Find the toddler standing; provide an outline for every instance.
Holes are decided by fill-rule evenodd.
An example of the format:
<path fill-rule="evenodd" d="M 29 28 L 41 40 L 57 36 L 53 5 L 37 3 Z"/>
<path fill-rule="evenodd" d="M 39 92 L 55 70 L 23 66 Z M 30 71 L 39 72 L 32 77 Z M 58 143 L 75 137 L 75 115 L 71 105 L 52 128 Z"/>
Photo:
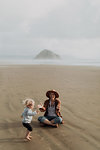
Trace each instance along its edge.
<path fill-rule="evenodd" d="M 32 115 L 33 116 L 39 113 L 39 110 L 33 111 L 35 112 L 32 111 L 34 107 L 35 103 L 33 99 L 25 99 L 23 102 L 23 103 L 25 106 L 24 112 L 22 113 L 21 117 L 23 118 L 22 123 L 25 128 L 27 128 L 25 139 L 29 140 L 30 141 L 32 137 L 31 135 L 30 135 L 32 131 L 32 127 L 30 123 L 31 123 L 32 119 Z"/>

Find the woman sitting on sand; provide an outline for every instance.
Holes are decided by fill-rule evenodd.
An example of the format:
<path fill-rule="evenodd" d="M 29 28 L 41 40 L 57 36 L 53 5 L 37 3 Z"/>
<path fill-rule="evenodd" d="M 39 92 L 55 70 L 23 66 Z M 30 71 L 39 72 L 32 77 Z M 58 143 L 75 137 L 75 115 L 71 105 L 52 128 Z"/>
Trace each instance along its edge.
<path fill-rule="evenodd" d="M 55 90 L 49 90 L 51 91 L 47 91 L 46 96 L 50 99 L 47 99 L 44 103 L 44 105 L 41 105 L 40 111 L 43 112 L 45 112 L 44 116 L 40 116 L 38 119 L 40 122 L 41 123 L 48 125 L 55 126 L 53 127 L 58 127 L 58 123 L 59 124 L 63 123 L 62 117 L 60 113 L 60 108 L 61 104 L 60 100 L 56 99 L 60 96 L 59 95 Z"/>

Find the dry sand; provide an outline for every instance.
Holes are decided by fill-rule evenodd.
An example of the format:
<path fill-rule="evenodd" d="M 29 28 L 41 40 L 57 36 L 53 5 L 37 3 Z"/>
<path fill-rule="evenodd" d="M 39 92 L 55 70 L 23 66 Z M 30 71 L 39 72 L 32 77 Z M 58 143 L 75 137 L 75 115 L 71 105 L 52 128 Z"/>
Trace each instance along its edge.
<path fill-rule="evenodd" d="M 100 150 L 100 67 L 91 67 L 69 66 L 61 66 L 39 65 L 32 65 L 28 66 L 22 65 L 24 66 L 1 66 L 0 69 L 0 150 L 39 150 L 84 150 Z M 20 116 L 23 110 L 23 105 L 21 104 L 22 100 L 28 97 L 33 98 L 36 102 L 36 106 L 39 102 L 43 102 L 46 99 L 45 92 L 50 89 L 56 89 L 60 94 L 60 99 L 62 103 L 61 111 L 64 119 L 65 123 L 64 125 L 60 125 L 59 128 L 45 127 L 41 127 L 37 119 L 39 115 L 43 115 L 43 112 L 34 117 L 32 122 L 33 130 L 32 134 L 33 138 L 31 142 L 24 142 L 23 138 L 25 134 L 25 129 L 22 125 Z"/>

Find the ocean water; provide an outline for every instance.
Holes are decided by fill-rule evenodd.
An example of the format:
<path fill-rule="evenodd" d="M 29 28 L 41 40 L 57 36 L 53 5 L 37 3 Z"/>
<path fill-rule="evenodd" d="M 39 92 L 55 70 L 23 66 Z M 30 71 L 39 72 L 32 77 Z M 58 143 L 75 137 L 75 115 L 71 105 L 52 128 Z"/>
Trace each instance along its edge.
<path fill-rule="evenodd" d="M 7 57 L 3 56 L 0 56 L 0 65 L 16 65 L 18 64 L 23 65 L 27 64 L 25 65 L 29 64 L 27 65 L 31 64 L 29 65 L 34 64 L 38 64 L 36 65 L 41 64 L 56 65 L 72 65 L 87 66 L 100 66 L 100 59 L 70 59 L 70 58 L 68 59 L 64 58 L 63 60 L 63 58 L 59 60 L 37 60 L 35 59 L 31 56 L 5 56 Z"/>

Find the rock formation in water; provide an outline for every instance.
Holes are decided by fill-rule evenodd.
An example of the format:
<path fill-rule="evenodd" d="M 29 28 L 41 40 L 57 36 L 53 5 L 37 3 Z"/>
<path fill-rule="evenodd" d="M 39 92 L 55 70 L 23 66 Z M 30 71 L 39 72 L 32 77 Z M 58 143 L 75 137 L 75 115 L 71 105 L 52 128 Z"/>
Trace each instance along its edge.
<path fill-rule="evenodd" d="M 60 56 L 57 54 L 49 50 L 45 49 L 42 51 L 37 55 L 36 55 L 35 59 L 60 59 Z"/>

